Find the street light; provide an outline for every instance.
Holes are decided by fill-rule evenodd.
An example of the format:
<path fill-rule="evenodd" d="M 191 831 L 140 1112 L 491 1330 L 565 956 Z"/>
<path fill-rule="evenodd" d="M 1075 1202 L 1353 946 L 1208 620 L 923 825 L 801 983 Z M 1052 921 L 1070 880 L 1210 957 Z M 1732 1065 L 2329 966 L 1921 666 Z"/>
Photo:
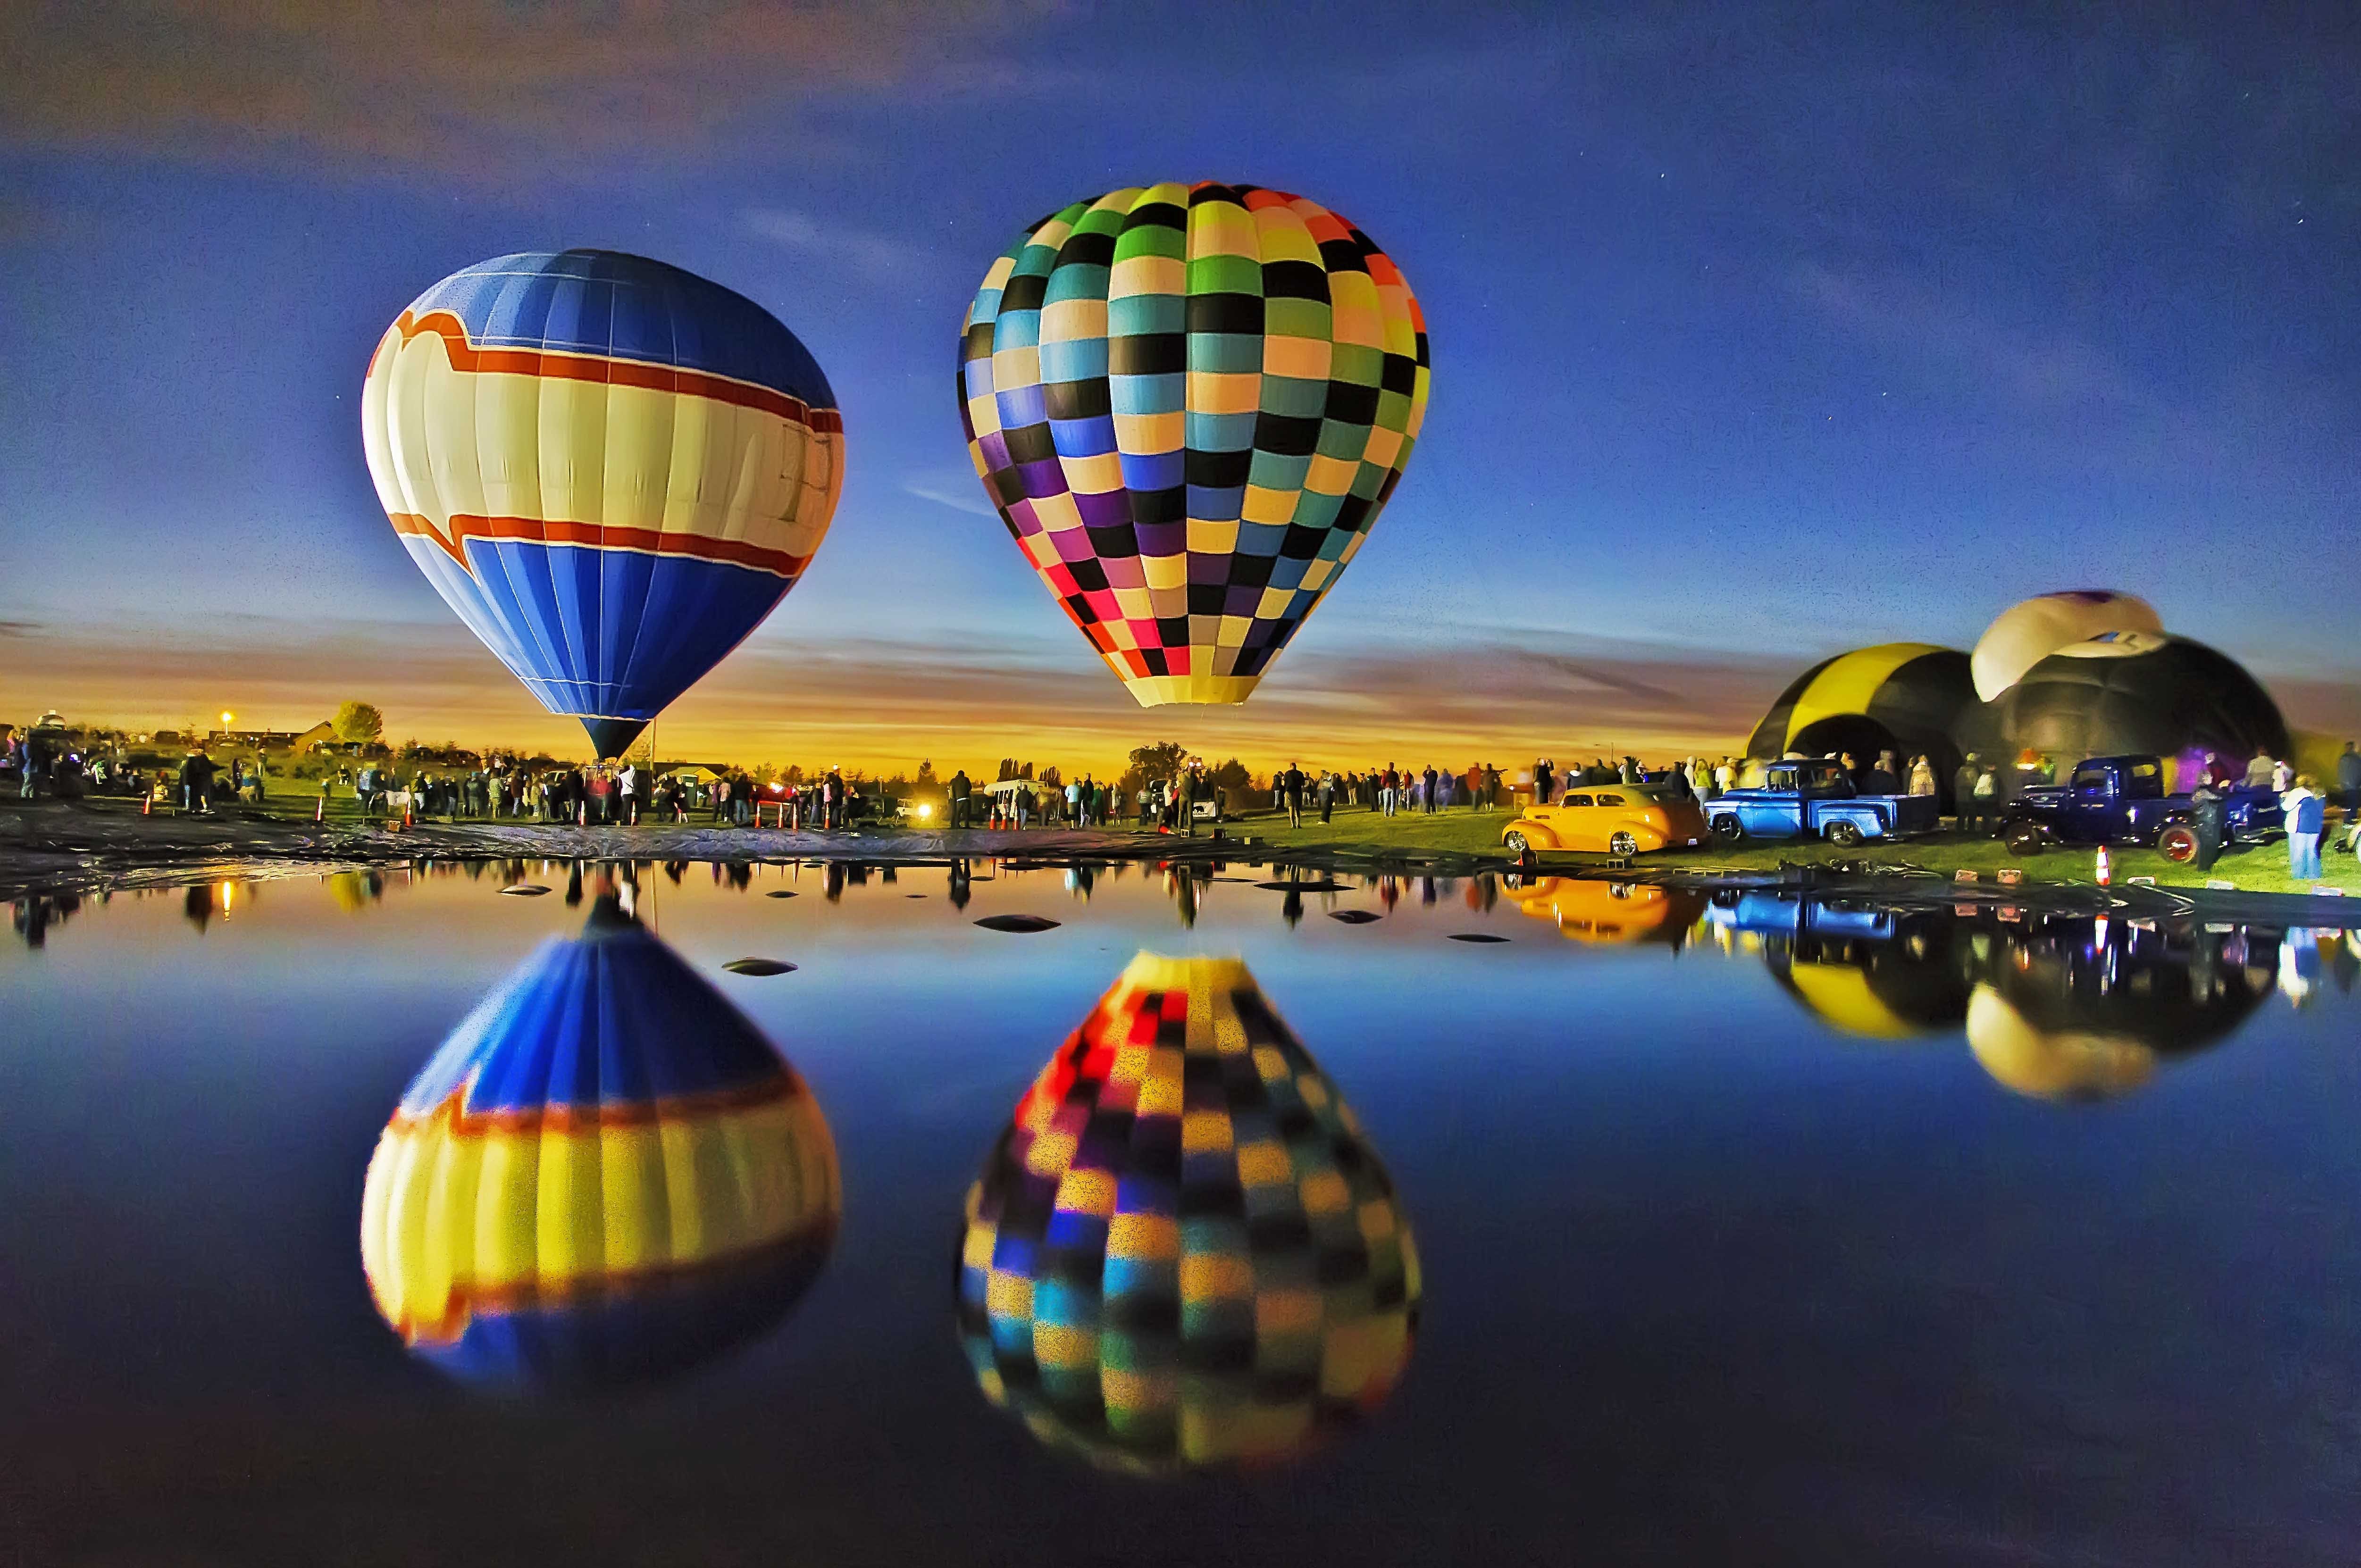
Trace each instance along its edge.
<path fill-rule="evenodd" d="M 232 712 L 225 710 L 221 713 L 220 718 L 222 723 L 225 729 L 233 720 L 235 716 Z"/>

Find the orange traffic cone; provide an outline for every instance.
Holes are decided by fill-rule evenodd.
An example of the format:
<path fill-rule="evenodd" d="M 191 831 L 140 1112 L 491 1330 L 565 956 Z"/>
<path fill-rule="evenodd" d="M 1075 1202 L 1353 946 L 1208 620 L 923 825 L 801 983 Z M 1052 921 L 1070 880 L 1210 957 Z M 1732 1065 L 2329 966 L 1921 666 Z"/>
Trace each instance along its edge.
<path fill-rule="evenodd" d="M 141 815 L 145 817 L 152 815 L 153 796 L 152 791 L 143 797 Z"/>
<path fill-rule="evenodd" d="M 315 808 L 315 824 L 324 822 L 324 805 L 325 795 L 324 792 Z"/>
<path fill-rule="evenodd" d="M 2103 843 L 2096 850 L 2095 871 L 2097 884 L 2103 887 L 2111 884 L 2111 865 L 2107 847 Z"/>
<path fill-rule="evenodd" d="M 402 817 L 402 828 L 407 830 L 414 827 L 414 818 L 411 806 L 405 806 Z"/>

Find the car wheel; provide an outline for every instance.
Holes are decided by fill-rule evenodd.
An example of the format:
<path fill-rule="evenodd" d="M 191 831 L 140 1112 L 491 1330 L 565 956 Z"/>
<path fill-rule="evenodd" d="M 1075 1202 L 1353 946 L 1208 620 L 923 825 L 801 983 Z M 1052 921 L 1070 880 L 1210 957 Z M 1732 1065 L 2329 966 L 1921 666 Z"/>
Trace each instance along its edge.
<path fill-rule="evenodd" d="M 1826 829 L 1826 838 L 1829 843 L 1839 848 L 1849 849 L 1856 847 L 1862 841 L 1863 835 L 1858 824 L 1848 820 L 1838 820 L 1828 824 Z"/>
<path fill-rule="evenodd" d="M 2198 837 L 2194 829 L 2183 823 L 2166 827 L 2157 839 L 2156 849 L 2166 860 L 2176 864 L 2189 864 L 2196 859 L 2199 851 Z"/>
<path fill-rule="evenodd" d="M 1635 838 L 1629 831 L 1618 831 L 1610 836 L 1608 848 L 1611 853 L 1618 856 L 1631 856 L 1637 853 L 1638 848 Z"/>
<path fill-rule="evenodd" d="M 2029 856 L 2041 853 L 2045 847 L 2045 837 L 2037 825 L 2023 822 L 2004 824 L 2000 836 L 2004 847 L 2012 853 Z"/>
<path fill-rule="evenodd" d="M 1745 836 L 1743 826 L 1734 813 L 1727 813 L 1714 817 L 1710 822 L 1711 836 L 1718 841 L 1726 845 L 1733 845 L 1741 841 Z"/>
<path fill-rule="evenodd" d="M 1510 831 L 1504 838 L 1504 846 L 1521 857 L 1529 848 L 1528 841 L 1521 832 Z"/>

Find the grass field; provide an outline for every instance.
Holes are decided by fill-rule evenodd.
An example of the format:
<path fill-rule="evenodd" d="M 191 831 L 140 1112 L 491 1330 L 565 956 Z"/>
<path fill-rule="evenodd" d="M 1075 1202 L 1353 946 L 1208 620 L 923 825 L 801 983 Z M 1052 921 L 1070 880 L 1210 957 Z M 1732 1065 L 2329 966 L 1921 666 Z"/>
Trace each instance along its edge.
<path fill-rule="evenodd" d="M 1863 860 L 1912 865 L 1946 875 L 1971 869 L 1988 881 L 2004 866 L 2020 869 L 2027 881 L 2063 883 L 2093 881 L 2093 855 L 2087 850 L 2055 850 L 2035 856 L 2015 856 L 1994 839 L 1944 833 L 1882 847 L 1872 844 L 1844 851 L 1819 842 L 1786 841 L 1653 853 L 1640 859 L 1646 867 L 1697 869 L 1774 870 L 1783 863 Z M 1225 819 L 1226 833 L 1251 836 L 1272 853 L 1297 851 L 1365 856 L 1503 855 L 1499 835 L 1512 815 L 1507 811 L 1401 814 L 1390 818 L 1356 807 L 1339 812 L 1324 828 L 1310 816 L 1301 829 L 1290 828 L 1284 814 L 1258 813 Z M 2114 880 L 2150 875 L 2161 884 L 2202 886 L 2210 876 L 2250 892 L 2299 893 L 2324 884 L 2361 895 L 2361 861 L 2333 848 L 2323 854 L 2324 875 L 2318 883 L 2297 883 L 2289 876 L 2283 842 L 2231 850 L 2208 872 L 2172 864 L 2153 851 L 2133 849 L 2112 851 Z M 315 809 L 316 794 L 293 794 L 291 788 L 269 799 L 264 809 L 274 817 L 308 821 Z M 329 822 L 351 825 L 360 820 L 357 804 L 341 791 L 326 805 Z M 1543 865 L 1602 864 L 1604 856 L 1548 852 L 1542 856 Z"/>
<path fill-rule="evenodd" d="M 1823 843 L 1795 840 L 1656 852 L 1640 858 L 1650 868 L 1774 870 L 1783 863 L 1871 861 L 1916 866 L 1947 875 L 1971 869 L 1988 881 L 2004 866 L 2020 869 L 2028 882 L 2093 882 L 2094 854 L 2090 850 L 2057 849 L 2034 856 L 2014 855 L 1994 839 L 1944 833 L 1882 846 L 1872 844 L 1843 850 Z M 1388 818 L 1364 810 L 1339 813 L 1326 828 L 1311 819 L 1301 829 L 1290 829 L 1283 814 L 1232 818 L 1231 829 L 1249 834 L 1274 849 L 1350 853 L 1502 853 L 1498 840 L 1511 814 L 1461 810 Z M 2251 892 L 2301 893 L 2323 883 L 2361 895 L 2361 861 L 2334 848 L 2323 852 L 2323 878 L 2300 884 L 2290 877 L 2283 841 L 2229 850 L 2208 871 L 2173 864 L 2150 850 L 2110 850 L 2114 881 L 2150 875 L 2161 884 L 2202 886 L 2210 877 Z M 1543 864 L 1604 864 L 1602 856 L 1544 851 Z"/>

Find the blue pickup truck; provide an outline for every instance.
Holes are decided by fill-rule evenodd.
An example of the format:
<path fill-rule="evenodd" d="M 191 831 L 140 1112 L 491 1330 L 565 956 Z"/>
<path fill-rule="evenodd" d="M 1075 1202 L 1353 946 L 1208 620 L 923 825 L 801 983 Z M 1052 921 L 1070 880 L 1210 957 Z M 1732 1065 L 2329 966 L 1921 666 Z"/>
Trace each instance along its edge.
<path fill-rule="evenodd" d="M 2200 846 L 2197 809 L 2190 795 L 2166 793 L 2162 762 L 2153 754 L 2091 758 L 2078 764 L 2064 784 L 2026 789 L 2011 801 L 2003 816 L 1998 835 L 2014 853 L 2034 854 L 2051 845 L 2134 845 L 2155 848 L 2169 860 L 2182 864 L 2196 859 Z M 2224 791 L 2222 835 L 2225 843 L 2256 842 L 2277 836 L 2285 828 L 2280 798 L 2272 789 L 2238 787 Z"/>
<path fill-rule="evenodd" d="M 1763 785 L 1731 790 L 1705 805 L 1708 828 L 1716 841 L 1728 845 L 1752 839 L 1822 839 L 1844 848 L 1868 840 L 1935 830 L 1939 822 L 1939 804 L 1934 796 L 1860 795 L 1838 762 L 1806 759 L 1765 763 Z"/>

